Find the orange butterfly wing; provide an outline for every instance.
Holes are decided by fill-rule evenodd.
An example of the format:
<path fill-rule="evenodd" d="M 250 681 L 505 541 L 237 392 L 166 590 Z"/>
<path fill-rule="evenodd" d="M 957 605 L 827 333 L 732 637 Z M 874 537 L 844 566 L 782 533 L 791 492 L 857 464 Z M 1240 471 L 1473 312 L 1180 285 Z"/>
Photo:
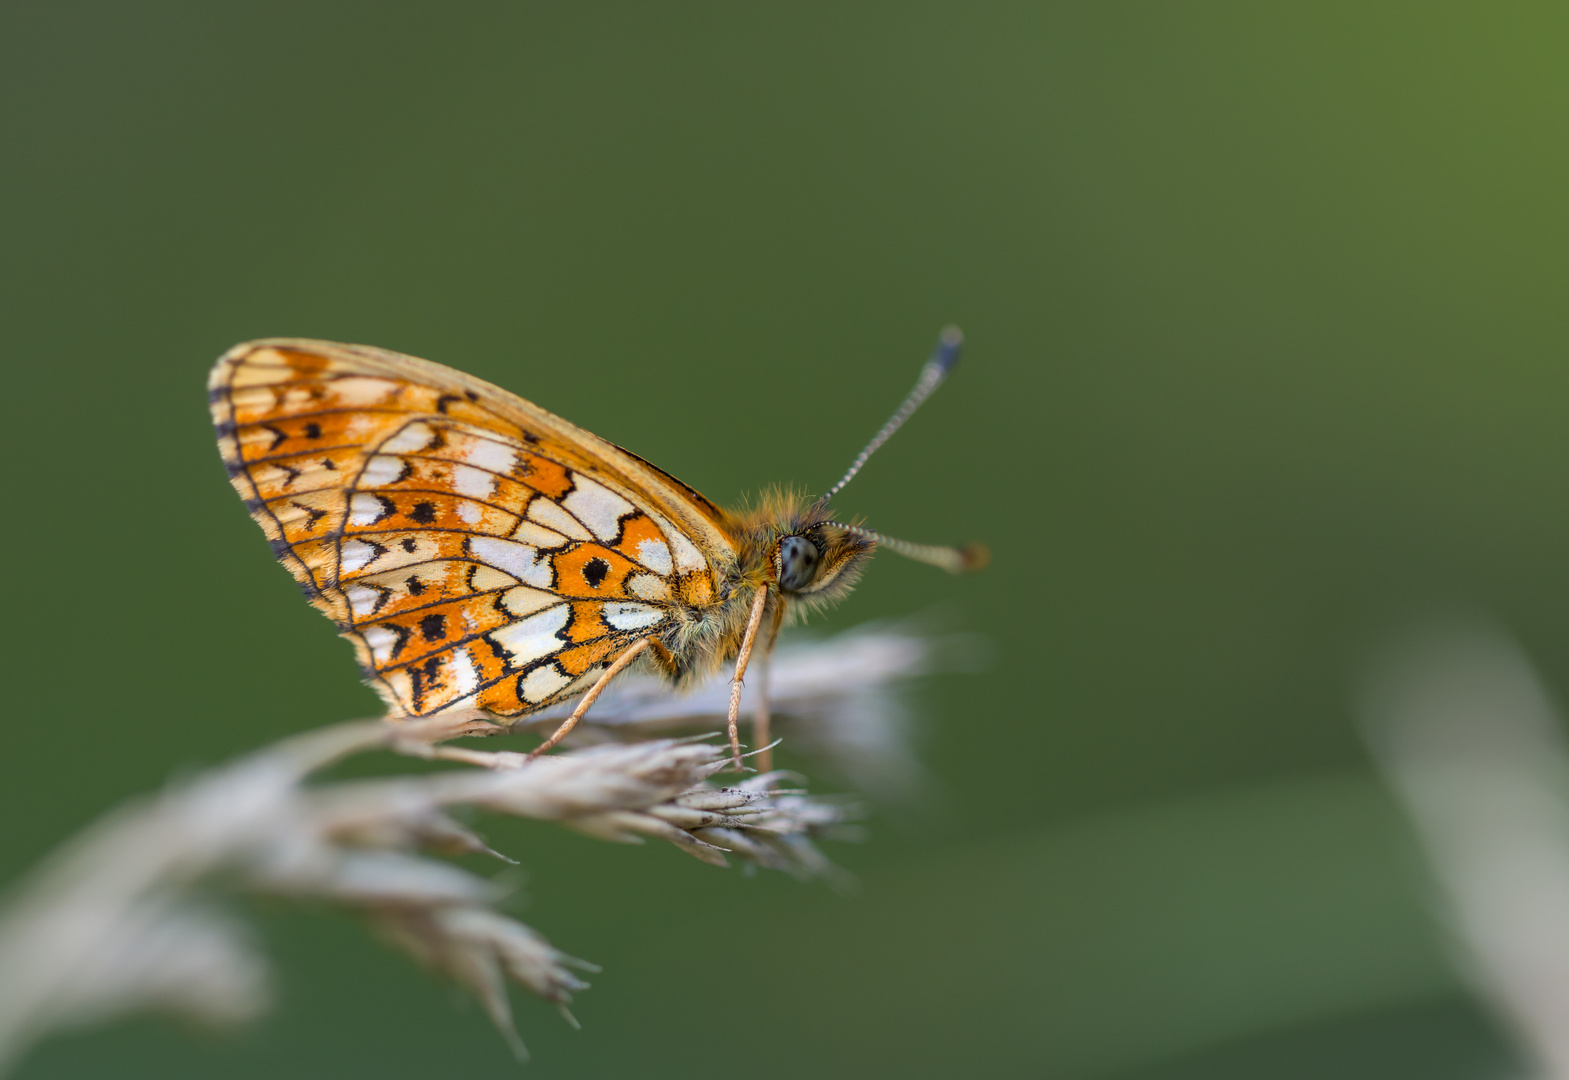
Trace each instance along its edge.
<path fill-rule="evenodd" d="M 270 339 L 238 345 L 217 361 L 208 384 L 220 450 L 234 485 L 307 596 L 354 645 L 370 682 L 396 715 L 418 716 L 471 707 L 519 717 L 586 689 L 628 643 L 676 628 L 719 599 L 719 584 L 735 568 L 736 552 L 723 514 L 702 496 L 635 456 L 500 388 L 428 361 L 367 347 L 297 339 Z"/>

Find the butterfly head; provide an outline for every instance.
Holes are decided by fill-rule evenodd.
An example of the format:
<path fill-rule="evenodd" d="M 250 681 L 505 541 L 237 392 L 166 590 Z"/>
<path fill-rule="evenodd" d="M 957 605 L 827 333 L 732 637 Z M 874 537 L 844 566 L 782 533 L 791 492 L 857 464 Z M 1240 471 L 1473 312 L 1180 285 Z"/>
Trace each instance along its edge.
<path fill-rule="evenodd" d="M 853 586 L 875 546 L 874 542 L 833 522 L 812 522 L 803 529 L 781 536 L 773 548 L 770 559 L 774 580 L 780 592 L 786 595 L 832 602 L 838 599 Z"/>
<path fill-rule="evenodd" d="M 816 606 L 836 601 L 852 588 L 873 551 L 879 547 L 954 572 L 981 569 L 989 559 L 985 548 L 975 544 L 964 548 L 909 543 L 854 524 L 833 520 L 828 502 L 859 472 L 869 458 L 941 383 L 956 364 L 962 340 L 957 328 L 946 328 L 911 393 L 857 458 L 843 477 L 827 493 L 814 499 L 789 491 L 769 491 L 751 511 L 741 514 L 736 523 L 742 538 L 744 576 L 755 585 L 768 585 L 784 596 Z"/>
<path fill-rule="evenodd" d="M 766 492 L 758 504 L 745 514 L 741 528 L 747 553 L 742 562 L 751 565 L 754 582 L 771 586 L 786 597 L 830 604 L 840 598 L 853 586 L 876 545 L 876 540 L 828 519 L 826 504 L 797 492 L 774 490 Z"/>
<path fill-rule="evenodd" d="M 812 512 L 826 514 L 827 502 L 851 481 L 867 461 L 941 384 L 957 364 L 964 337 L 957 327 L 949 326 L 942 331 L 937 346 L 923 368 L 915 386 L 890 419 L 856 458 L 844 475 L 812 508 Z M 841 548 L 854 543 L 868 554 L 873 547 L 882 546 L 903 556 L 957 573 L 984 568 L 989 560 L 987 549 L 981 545 L 970 545 L 963 548 L 909 543 L 856 525 L 823 520 L 818 528 L 835 531 L 835 541 Z M 801 567 L 800 576 L 804 578 L 811 553 L 805 546 L 793 545 L 789 553 Z M 780 588 L 785 589 L 783 573 L 791 568 L 781 560 Z"/>

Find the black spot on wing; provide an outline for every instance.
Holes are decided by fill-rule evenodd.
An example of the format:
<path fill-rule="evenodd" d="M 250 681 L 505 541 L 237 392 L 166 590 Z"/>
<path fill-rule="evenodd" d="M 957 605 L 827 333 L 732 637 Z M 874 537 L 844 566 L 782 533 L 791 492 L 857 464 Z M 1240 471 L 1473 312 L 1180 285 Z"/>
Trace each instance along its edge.
<path fill-rule="evenodd" d="M 486 633 L 479 638 L 490 648 L 494 657 L 502 663 L 503 672 L 510 672 L 514 667 L 512 653 Z M 497 608 L 504 614 L 508 614 L 500 605 L 499 595 L 496 600 Z"/>
<path fill-rule="evenodd" d="M 430 524 L 434 522 L 436 516 L 434 503 L 427 501 L 421 501 L 413 506 L 408 512 L 410 518 L 420 524 Z"/>
<path fill-rule="evenodd" d="M 420 630 L 425 642 L 436 642 L 441 640 L 446 636 L 445 623 L 445 616 L 440 613 L 433 613 L 423 617 L 420 621 Z"/>
<path fill-rule="evenodd" d="M 411 681 L 411 693 L 413 709 L 417 713 L 423 708 L 423 699 L 432 691 L 441 687 L 440 673 L 441 657 L 433 656 L 422 663 L 413 665 L 408 668 Z"/>
<path fill-rule="evenodd" d="M 598 589 L 610 570 L 610 564 L 602 558 L 592 558 L 585 563 L 583 569 L 583 575 L 590 588 Z"/>

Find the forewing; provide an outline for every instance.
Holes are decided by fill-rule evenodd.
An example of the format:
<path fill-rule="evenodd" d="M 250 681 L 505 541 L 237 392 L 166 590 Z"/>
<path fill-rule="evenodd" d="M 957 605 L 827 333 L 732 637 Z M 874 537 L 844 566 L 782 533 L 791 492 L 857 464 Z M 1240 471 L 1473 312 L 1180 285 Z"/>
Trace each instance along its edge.
<path fill-rule="evenodd" d="M 364 347 L 275 338 L 238 346 L 219 360 L 208 384 L 219 446 L 234 485 L 307 596 L 353 643 L 370 680 L 395 714 L 416 716 L 475 706 L 502 716 L 521 716 L 586 688 L 628 643 L 673 627 L 683 610 L 707 607 L 736 555 L 722 516 L 711 504 L 645 462 L 497 387 L 430 362 Z"/>

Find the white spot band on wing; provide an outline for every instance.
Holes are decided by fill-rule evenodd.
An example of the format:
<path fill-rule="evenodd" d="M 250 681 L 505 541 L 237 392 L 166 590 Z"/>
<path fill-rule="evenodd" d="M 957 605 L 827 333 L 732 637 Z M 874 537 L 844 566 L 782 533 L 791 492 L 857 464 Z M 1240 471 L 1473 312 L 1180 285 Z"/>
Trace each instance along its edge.
<path fill-rule="evenodd" d="M 452 651 L 447 670 L 454 682 L 453 691 L 462 697 L 474 692 L 480 681 L 480 675 L 466 647 L 458 647 Z"/>
<path fill-rule="evenodd" d="M 501 474 L 509 474 L 517 464 L 518 458 L 517 453 L 514 449 L 496 441 L 476 437 L 470 441 L 464 453 L 464 460 L 473 466 Z"/>
<path fill-rule="evenodd" d="M 376 664 L 386 664 L 390 659 L 392 650 L 398 640 L 397 636 L 385 626 L 378 624 L 365 628 L 361 633 L 361 637 L 371 652 Z"/>
<path fill-rule="evenodd" d="M 353 495 L 351 499 L 349 525 L 361 527 L 372 525 L 386 515 L 386 508 L 377 496 L 360 492 Z"/>
<path fill-rule="evenodd" d="M 672 570 L 672 562 L 670 550 L 663 541 L 646 539 L 637 544 L 637 559 L 645 566 L 659 574 L 668 576 Z"/>
<path fill-rule="evenodd" d="M 332 380 L 326 384 L 326 389 L 337 404 L 348 406 L 366 406 L 379 403 L 396 394 L 401 388 L 398 383 L 380 378 L 356 376 Z"/>
<path fill-rule="evenodd" d="M 369 544 L 357 539 L 351 539 L 343 542 L 341 549 L 341 570 L 346 573 L 352 573 L 362 568 L 377 556 L 377 549 Z"/>
<path fill-rule="evenodd" d="M 468 576 L 468 583 L 473 592 L 484 592 L 499 589 L 515 583 L 515 579 L 491 567 L 483 565 L 471 566 Z"/>
<path fill-rule="evenodd" d="M 559 650 L 563 643 L 557 635 L 567 624 L 571 610 L 563 603 L 493 631 L 488 636 L 511 655 L 513 663 L 519 666 Z"/>
<path fill-rule="evenodd" d="M 553 501 L 542 496 L 532 500 L 527 511 L 527 518 L 574 539 L 583 540 L 590 540 L 594 537 L 578 520 Z"/>
<path fill-rule="evenodd" d="M 552 582 L 552 571 L 548 560 L 541 560 L 539 550 L 531 546 L 489 536 L 473 536 L 469 542 L 469 550 L 479 560 L 511 575 L 524 583 L 548 589 Z"/>
<path fill-rule="evenodd" d="M 345 591 L 353 615 L 358 618 L 363 618 L 373 614 L 379 600 L 383 597 L 386 593 L 358 584 L 350 584 Z"/>
<path fill-rule="evenodd" d="M 633 574 L 626 587 L 631 594 L 644 600 L 666 602 L 670 601 L 670 590 L 665 581 L 656 575 L 649 573 Z"/>
<path fill-rule="evenodd" d="M 494 491 L 496 478 L 493 474 L 467 465 L 453 465 L 452 470 L 452 481 L 454 489 L 460 494 L 475 499 L 488 499 Z"/>
<path fill-rule="evenodd" d="M 612 628 L 623 631 L 634 631 L 654 626 L 665 619 L 665 613 L 660 609 L 637 603 L 619 602 L 604 604 L 602 611 L 603 617 Z"/>
<path fill-rule="evenodd" d="M 388 454 L 414 453 L 425 449 L 436 440 L 436 433 L 429 425 L 417 421 L 408 425 L 380 445 L 379 451 Z"/>
<path fill-rule="evenodd" d="M 532 704 L 537 704 L 544 701 L 567 685 L 571 680 L 553 664 L 546 664 L 532 671 L 522 680 L 521 695 L 524 700 Z"/>
<path fill-rule="evenodd" d="M 601 540 L 612 541 L 620 532 L 620 518 L 634 511 L 631 503 L 602 485 L 575 471 L 571 475 L 574 487 L 562 501 L 562 506 Z"/>
<path fill-rule="evenodd" d="M 369 460 L 359 478 L 358 487 L 381 487 L 393 483 L 401 476 L 404 469 L 404 463 L 401 458 L 384 455 L 376 455 Z"/>
<path fill-rule="evenodd" d="M 251 353 L 247 360 L 233 367 L 230 386 L 235 389 L 287 381 L 295 377 L 293 369 L 289 366 L 286 358 L 275 350 L 267 349 Z"/>
<path fill-rule="evenodd" d="M 499 601 L 507 613 L 515 617 L 520 618 L 560 602 L 560 597 L 545 591 L 525 586 L 517 586 L 502 594 Z"/>
<path fill-rule="evenodd" d="M 552 548 L 564 545 L 567 541 L 567 537 L 557 532 L 528 520 L 521 520 L 511 535 L 512 539 L 542 548 Z"/>
<path fill-rule="evenodd" d="M 683 573 L 708 569 L 707 563 L 702 554 L 689 538 L 671 523 L 660 515 L 649 513 L 669 541 L 675 565 Z"/>

